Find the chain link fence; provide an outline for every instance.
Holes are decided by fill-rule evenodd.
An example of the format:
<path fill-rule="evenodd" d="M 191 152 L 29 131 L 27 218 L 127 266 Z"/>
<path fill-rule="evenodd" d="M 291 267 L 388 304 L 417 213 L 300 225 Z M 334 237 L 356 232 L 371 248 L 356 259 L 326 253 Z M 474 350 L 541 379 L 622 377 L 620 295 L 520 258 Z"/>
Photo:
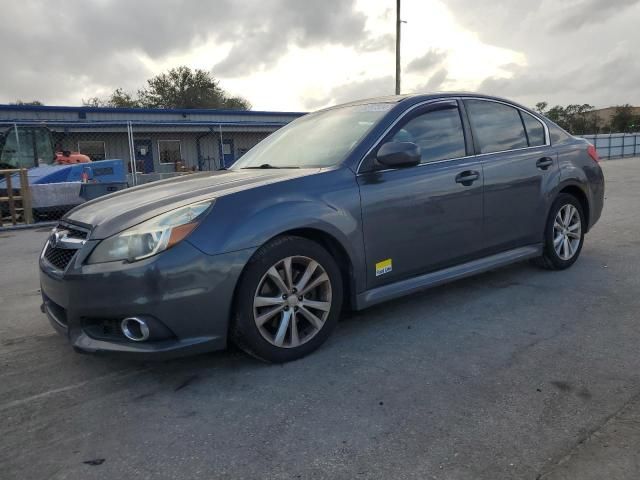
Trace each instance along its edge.
<path fill-rule="evenodd" d="M 21 197 L 21 178 L 16 169 L 27 169 L 28 187 L 31 199 L 32 222 L 56 221 L 74 206 L 102 195 L 133 186 L 200 171 L 212 171 L 228 168 L 251 148 L 287 122 L 179 122 L 159 121 L 137 122 L 58 122 L 49 120 L 44 122 L 32 121 L 0 122 L 0 198 Z M 7 202 L 0 201 L 3 219 L 1 226 L 29 223 L 31 217 L 22 214 L 11 216 Z"/>

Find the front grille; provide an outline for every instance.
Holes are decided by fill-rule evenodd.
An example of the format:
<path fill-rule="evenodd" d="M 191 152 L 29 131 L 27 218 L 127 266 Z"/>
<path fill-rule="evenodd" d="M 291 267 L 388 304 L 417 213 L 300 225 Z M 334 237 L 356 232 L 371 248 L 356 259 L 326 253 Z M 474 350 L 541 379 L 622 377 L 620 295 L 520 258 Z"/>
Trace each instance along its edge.
<path fill-rule="evenodd" d="M 86 239 L 87 235 L 88 234 L 84 231 L 77 229 L 65 225 L 61 225 L 58 227 L 65 230 L 68 232 L 66 236 L 69 238 L 82 239 Z"/>
<path fill-rule="evenodd" d="M 48 245 L 45 252 L 44 258 L 52 265 L 58 269 L 62 270 L 66 269 L 66 268 L 76 254 L 77 250 L 55 248 Z"/>
<path fill-rule="evenodd" d="M 62 235 L 62 237 L 57 239 L 51 239 L 47 245 L 44 254 L 44 259 L 58 270 L 65 270 L 82 244 L 77 244 L 77 240 L 84 240 L 88 237 L 88 232 L 72 226 L 63 224 L 60 224 L 56 227 L 57 235 Z M 64 240 L 72 240 L 76 240 L 75 243 L 69 241 L 65 244 Z"/>

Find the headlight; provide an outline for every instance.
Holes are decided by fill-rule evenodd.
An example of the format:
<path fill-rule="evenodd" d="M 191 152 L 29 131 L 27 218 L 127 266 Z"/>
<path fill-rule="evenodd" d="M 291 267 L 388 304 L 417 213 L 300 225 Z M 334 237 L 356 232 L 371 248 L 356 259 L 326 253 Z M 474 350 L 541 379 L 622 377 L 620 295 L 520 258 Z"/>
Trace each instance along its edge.
<path fill-rule="evenodd" d="M 89 257 L 87 263 L 91 264 L 125 260 L 131 262 L 149 257 L 165 250 L 178 243 L 194 230 L 202 218 L 202 214 L 215 202 L 212 200 L 183 207 L 160 215 L 106 239 L 100 242 Z"/>

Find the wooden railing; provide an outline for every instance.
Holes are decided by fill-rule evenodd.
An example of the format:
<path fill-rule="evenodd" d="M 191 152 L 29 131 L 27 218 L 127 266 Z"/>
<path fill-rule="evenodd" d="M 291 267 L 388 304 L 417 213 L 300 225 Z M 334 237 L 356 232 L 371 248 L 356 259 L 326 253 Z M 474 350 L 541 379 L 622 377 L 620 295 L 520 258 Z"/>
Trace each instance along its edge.
<path fill-rule="evenodd" d="M 33 216 L 30 190 L 27 169 L 5 169 L 0 171 L 0 176 L 4 176 L 6 187 L 6 192 L 0 192 L 0 226 L 4 226 L 6 222 L 15 226 L 20 223 L 33 224 Z M 13 179 L 17 173 L 20 180 L 20 187 L 14 189 L 13 184 Z M 14 194 L 14 190 L 19 190 L 19 195 Z"/>

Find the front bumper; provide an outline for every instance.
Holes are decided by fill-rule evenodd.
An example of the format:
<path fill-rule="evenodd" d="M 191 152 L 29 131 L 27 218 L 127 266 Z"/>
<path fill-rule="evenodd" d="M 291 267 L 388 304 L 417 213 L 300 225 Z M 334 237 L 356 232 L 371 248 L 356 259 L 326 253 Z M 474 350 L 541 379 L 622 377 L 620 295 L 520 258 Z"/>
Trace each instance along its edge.
<path fill-rule="evenodd" d="M 83 256 L 79 253 L 63 273 L 57 270 L 44 259 L 40 258 L 40 279 L 44 311 L 53 327 L 67 338 L 76 350 L 93 353 L 111 353 L 143 359 L 161 359 L 216 350 L 225 348 L 234 289 L 244 266 L 253 253 L 252 249 L 212 256 L 204 254 L 186 240 L 174 247 L 153 257 L 132 263 L 117 262 L 89 265 L 82 265 Z M 161 332 L 143 343 L 126 339 L 117 328 L 121 319 L 132 316 L 143 317 L 159 327 L 155 332 Z"/>

